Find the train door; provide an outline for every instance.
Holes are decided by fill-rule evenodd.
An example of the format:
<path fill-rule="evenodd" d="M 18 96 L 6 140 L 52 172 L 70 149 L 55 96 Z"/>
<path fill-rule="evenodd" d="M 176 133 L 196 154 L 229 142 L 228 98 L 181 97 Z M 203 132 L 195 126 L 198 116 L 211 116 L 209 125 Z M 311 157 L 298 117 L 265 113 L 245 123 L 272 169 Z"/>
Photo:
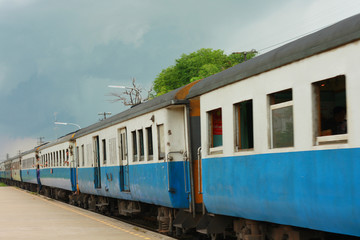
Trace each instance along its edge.
<path fill-rule="evenodd" d="M 78 175 L 79 159 L 79 147 L 76 147 L 75 150 L 75 165 L 73 169 L 72 167 L 73 171 L 72 178 L 72 182 L 73 190 L 77 190 L 78 182 Z"/>
<path fill-rule="evenodd" d="M 193 180 L 194 186 L 193 191 L 195 206 L 193 206 L 197 212 L 201 212 L 204 208 L 203 204 L 202 187 L 202 171 L 201 164 L 202 166 L 201 155 L 201 139 L 200 128 L 201 130 L 200 123 L 200 98 L 198 97 L 190 100 L 190 127 L 191 151 L 191 156 L 193 160 L 192 168 Z"/>
<path fill-rule="evenodd" d="M 118 146 L 119 152 L 120 172 L 120 190 L 123 191 L 130 191 L 129 174 L 129 166 L 127 150 L 127 145 L 126 128 L 123 128 L 118 130 Z"/>
<path fill-rule="evenodd" d="M 77 156 L 77 152 L 74 153 L 74 144 L 72 143 L 70 143 L 69 149 L 66 149 L 66 159 L 69 163 L 70 165 L 70 169 L 71 185 L 72 191 L 75 191 L 76 189 L 77 184 L 76 177 L 77 179 L 76 166 L 77 168 L 76 162 Z"/>
<path fill-rule="evenodd" d="M 93 138 L 94 152 L 94 182 L 95 188 L 101 188 L 101 182 L 100 165 L 100 155 L 99 140 L 99 136 L 97 136 Z"/>

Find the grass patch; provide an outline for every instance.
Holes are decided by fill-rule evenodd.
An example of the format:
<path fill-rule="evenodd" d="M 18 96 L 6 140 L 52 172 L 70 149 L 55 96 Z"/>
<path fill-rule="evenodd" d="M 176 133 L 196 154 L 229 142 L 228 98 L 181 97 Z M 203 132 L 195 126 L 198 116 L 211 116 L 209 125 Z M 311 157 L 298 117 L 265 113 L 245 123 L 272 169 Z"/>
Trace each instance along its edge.
<path fill-rule="evenodd" d="M 0 187 L 8 186 L 5 184 L 5 183 L 0 182 Z"/>

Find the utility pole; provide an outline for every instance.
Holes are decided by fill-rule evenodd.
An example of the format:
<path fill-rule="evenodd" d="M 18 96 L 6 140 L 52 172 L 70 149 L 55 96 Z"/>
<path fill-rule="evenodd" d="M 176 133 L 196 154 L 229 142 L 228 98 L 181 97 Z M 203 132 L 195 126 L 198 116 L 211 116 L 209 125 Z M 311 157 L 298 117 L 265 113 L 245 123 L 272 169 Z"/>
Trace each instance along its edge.
<path fill-rule="evenodd" d="M 100 121 L 105 120 L 107 115 L 111 116 L 110 115 L 113 113 L 109 112 L 105 112 L 101 113 L 98 113 L 98 115 L 103 115 L 104 118 L 102 119 L 100 119 Z"/>
<path fill-rule="evenodd" d="M 44 142 L 43 141 L 44 137 L 38 137 L 38 141 L 37 144 L 40 145 Z"/>

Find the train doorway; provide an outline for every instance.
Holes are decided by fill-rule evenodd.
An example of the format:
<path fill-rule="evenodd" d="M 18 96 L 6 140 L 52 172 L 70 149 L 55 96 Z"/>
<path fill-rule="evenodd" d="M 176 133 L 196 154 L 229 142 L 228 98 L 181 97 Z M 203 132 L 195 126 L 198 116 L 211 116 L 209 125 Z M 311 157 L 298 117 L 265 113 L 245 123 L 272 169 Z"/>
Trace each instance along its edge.
<path fill-rule="evenodd" d="M 101 188 L 101 181 L 100 164 L 100 155 L 99 140 L 99 136 L 97 136 L 93 138 L 94 152 L 94 180 L 95 188 Z"/>
<path fill-rule="evenodd" d="M 123 128 L 118 130 L 118 146 L 119 150 L 120 174 L 120 190 L 123 191 L 130 191 L 129 174 L 129 166 L 127 149 L 127 145 L 126 128 Z"/>

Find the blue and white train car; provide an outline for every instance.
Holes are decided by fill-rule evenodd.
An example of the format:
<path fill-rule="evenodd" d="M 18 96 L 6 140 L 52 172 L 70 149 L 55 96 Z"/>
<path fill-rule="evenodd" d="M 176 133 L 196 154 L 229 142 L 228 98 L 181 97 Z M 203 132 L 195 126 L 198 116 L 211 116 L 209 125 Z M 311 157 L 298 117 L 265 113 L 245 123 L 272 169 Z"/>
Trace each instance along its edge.
<path fill-rule="evenodd" d="M 74 144 L 76 144 L 72 140 L 74 133 L 69 134 L 60 138 L 53 142 L 44 145 L 37 148 L 38 156 L 39 158 L 36 163 L 40 163 L 40 176 L 41 184 L 45 186 L 70 191 L 76 191 L 76 167 L 74 155 Z"/>
<path fill-rule="evenodd" d="M 178 96 L 183 90 L 179 89 L 147 102 L 143 103 L 105 120 L 81 130 L 75 134 L 76 142 L 76 152 L 78 152 L 78 185 L 81 193 L 90 194 L 157 205 L 172 208 L 189 208 L 191 200 L 190 194 L 189 157 L 189 144 L 187 130 L 188 117 L 186 103 Z"/>
<path fill-rule="evenodd" d="M 5 162 L 0 162 L 0 179 L 5 179 Z"/>
<path fill-rule="evenodd" d="M 12 163 L 12 158 L 9 159 L 4 162 L 5 168 L 5 179 L 10 180 L 8 181 L 12 180 L 12 168 L 11 161 Z"/>
<path fill-rule="evenodd" d="M 36 165 L 36 156 L 35 149 L 34 149 L 21 153 L 22 158 L 21 163 L 21 172 L 22 182 L 26 183 L 37 184 Z"/>
<path fill-rule="evenodd" d="M 360 86 L 360 14 L 264 54 L 203 80 L 190 90 L 189 98 L 200 96 L 202 159 L 202 190 L 204 203 L 207 211 L 215 215 L 254 220 L 250 223 L 238 220 L 234 222 L 234 228 L 241 236 L 252 235 L 262 236 L 261 223 L 268 222 L 343 234 L 360 236 L 360 110 L 358 106 Z M 241 232 L 243 228 L 248 232 Z"/>

